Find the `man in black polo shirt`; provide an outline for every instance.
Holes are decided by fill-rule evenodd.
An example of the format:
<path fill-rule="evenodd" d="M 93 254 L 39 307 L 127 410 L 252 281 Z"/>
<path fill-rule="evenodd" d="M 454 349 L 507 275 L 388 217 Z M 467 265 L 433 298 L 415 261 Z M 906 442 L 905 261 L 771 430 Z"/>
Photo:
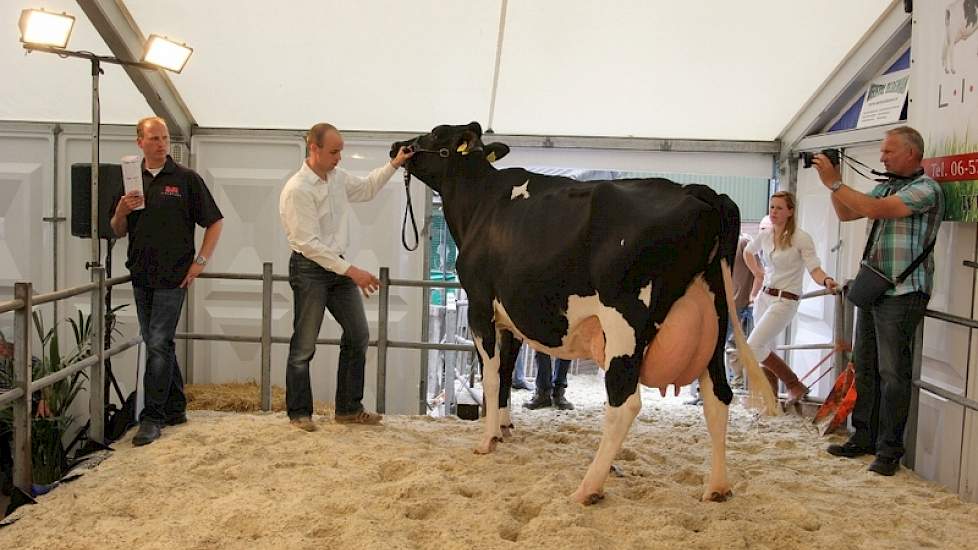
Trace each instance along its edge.
<path fill-rule="evenodd" d="M 147 360 L 144 381 L 144 407 L 140 415 L 140 427 L 132 441 L 135 446 L 146 445 L 159 438 L 163 425 L 174 425 L 186 422 L 186 401 L 180 369 L 176 359 L 174 339 L 187 288 L 203 270 L 217 243 L 222 229 L 223 217 L 202 178 L 194 171 L 178 164 L 169 156 L 169 134 L 165 121 L 158 117 L 147 117 L 137 123 L 137 144 L 144 154 L 142 166 L 144 196 L 133 190 L 120 198 L 110 224 L 118 237 L 129 235 L 127 268 L 130 270 L 141 335 L 147 347 Z M 195 224 L 206 228 L 200 253 L 195 255 L 194 236 Z"/>

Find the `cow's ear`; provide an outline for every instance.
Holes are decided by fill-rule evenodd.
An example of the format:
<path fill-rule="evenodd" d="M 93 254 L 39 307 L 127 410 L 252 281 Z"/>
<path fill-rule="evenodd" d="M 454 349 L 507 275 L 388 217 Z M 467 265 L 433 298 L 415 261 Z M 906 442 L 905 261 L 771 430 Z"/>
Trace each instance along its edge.
<path fill-rule="evenodd" d="M 482 136 L 482 129 L 480 124 L 476 121 L 471 121 L 467 127 L 470 130 L 476 133 L 477 136 Z"/>
<path fill-rule="evenodd" d="M 502 143 L 494 142 L 484 146 L 484 149 L 487 161 L 494 162 L 503 158 L 510 152 L 510 147 Z"/>

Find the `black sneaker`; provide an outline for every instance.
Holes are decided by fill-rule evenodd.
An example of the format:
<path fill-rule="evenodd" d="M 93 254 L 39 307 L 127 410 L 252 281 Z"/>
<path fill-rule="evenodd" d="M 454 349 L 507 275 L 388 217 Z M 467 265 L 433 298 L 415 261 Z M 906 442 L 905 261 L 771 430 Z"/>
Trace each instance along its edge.
<path fill-rule="evenodd" d="M 161 435 L 161 428 L 158 424 L 151 422 L 141 422 L 138 430 L 132 440 L 133 446 L 143 446 L 149 444 L 158 439 Z"/>
<path fill-rule="evenodd" d="M 868 468 L 868 470 L 883 476 L 892 476 L 896 473 L 900 466 L 899 463 L 899 459 L 893 458 L 891 457 L 877 456 Z"/>
<path fill-rule="evenodd" d="M 848 441 L 841 445 L 835 444 L 829 445 L 826 450 L 830 454 L 834 456 L 849 458 L 853 458 L 864 455 L 870 455 L 875 453 L 875 449 L 871 447 L 865 447 L 855 444 L 850 441 Z"/>

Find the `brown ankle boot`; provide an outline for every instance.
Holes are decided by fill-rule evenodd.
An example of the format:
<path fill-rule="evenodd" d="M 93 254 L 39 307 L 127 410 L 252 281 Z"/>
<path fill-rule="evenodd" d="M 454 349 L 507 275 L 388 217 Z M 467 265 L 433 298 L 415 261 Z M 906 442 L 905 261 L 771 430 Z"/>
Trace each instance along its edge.
<path fill-rule="evenodd" d="M 776 378 L 784 382 L 789 389 L 800 384 L 798 378 L 790 368 L 779 356 L 772 352 L 761 363 L 765 367 L 766 373 L 770 372 L 774 374 Z M 774 391 L 777 395 L 777 390 Z"/>
<path fill-rule="evenodd" d="M 766 367 L 762 367 L 762 370 L 765 375 L 772 390 L 775 396 L 778 396 L 779 383 L 777 375 L 768 368 Z"/>

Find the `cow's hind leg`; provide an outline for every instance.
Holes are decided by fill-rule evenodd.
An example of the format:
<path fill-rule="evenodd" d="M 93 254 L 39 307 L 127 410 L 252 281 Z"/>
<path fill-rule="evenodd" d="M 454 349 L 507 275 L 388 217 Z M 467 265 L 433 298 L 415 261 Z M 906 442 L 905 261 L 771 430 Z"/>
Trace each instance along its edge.
<path fill-rule="evenodd" d="M 603 498 L 603 486 L 609 474 L 614 459 L 621 447 L 625 437 L 634 420 L 641 408 L 640 388 L 636 384 L 635 391 L 621 406 L 613 407 L 609 405 L 605 407 L 605 415 L 602 438 L 596 455 L 578 489 L 573 493 L 572 497 L 576 502 L 587 505 L 595 503 Z"/>
<path fill-rule="evenodd" d="M 478 454 L 487 454 L 493 451 L 497 442 L 502 441 L 502 433 L 500 427 L 499 400 L 500 378 L 499 374 L 500 356 L 498 347 L 499 337 L 497 332 L 491 344 L 493 353 L 491 358 L 485 349 L 486 345 L 480 337 L 474 336 L 475 346 L 482 360 L 483 372 L 482 380 L 484 393 L 483 399 L 486 410 L 484 435 L 474 450 Z"/>
<path fill-rule="evenodd" d="M 732 496 L 726 472 L 726 433 L 728 421 L 728 406 L 719 400 L 714 393 L 712 380 L 707 371 L 698 378 L 701 386 L 700 393 L 704 401 L 704 414 L 711 440 L 711 470 L 702 499 L 704 501 L 710 501 L 721 502 Z"/>

